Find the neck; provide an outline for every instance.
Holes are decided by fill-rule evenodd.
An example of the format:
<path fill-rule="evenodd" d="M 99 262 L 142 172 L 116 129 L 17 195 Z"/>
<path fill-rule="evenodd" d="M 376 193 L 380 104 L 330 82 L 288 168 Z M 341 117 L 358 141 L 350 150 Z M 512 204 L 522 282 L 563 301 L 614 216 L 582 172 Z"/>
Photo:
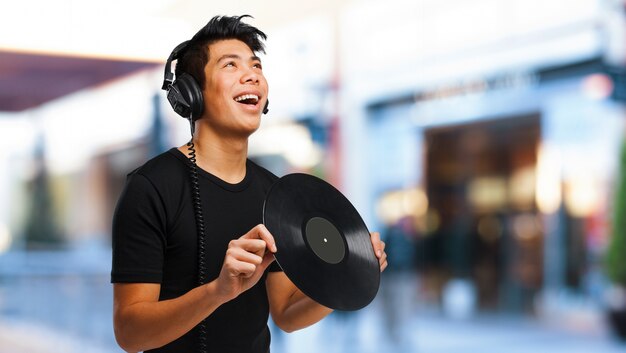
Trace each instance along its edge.
<path fill-rule="evenodd" d="M 196 160 L 198 167 L 208 172 L 229 183 L 234 184 L 242 181 L 246 174 L 246 163 L 248 148 L 248 138 L 232 137 L 225 138 L 208 129 L 198 129 L 195 133 L 193 140 L 196 152 Z M 178 149 L 188 156 L 189 152 L 188 146 L 185 144 Z"/>

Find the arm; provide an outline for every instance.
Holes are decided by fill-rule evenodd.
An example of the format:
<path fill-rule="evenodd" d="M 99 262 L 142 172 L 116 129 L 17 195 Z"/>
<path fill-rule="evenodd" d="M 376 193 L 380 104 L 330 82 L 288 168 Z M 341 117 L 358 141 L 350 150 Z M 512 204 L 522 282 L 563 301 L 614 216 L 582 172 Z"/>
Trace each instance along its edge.
<path fill-rule="evenodd" d="M 312 300 L 299 290 L 287 277 L 283 272 L 274 272 L 268 274 L 266 285 L 270 307 L 270 312 L 274 321 L 278 327 L 287 332 L 292 332 L 309 326 L 319 321 L 332 312 L 332 309 L 326 307 Z M 384 250 L 385 244 L 380 239 L 380 234 L 376 232 L 371 234 L 372 245 L 375 253 L 379 261 L 381 273 L 387 266 L 387 256 Z"/>
<path fill-rule="evenodd" d="M 215 282 L 197 287 L 180 297 L 171 300 L 159 301 L 160 284 L 142 283 L 118 283 L 114 285 L 114 328 L 116 339 L 121 348 L 128 352 L 136 352 L 160 347 L 180 337 L 189 331 L 226 301 L 216 295 Z"/>
<path fill-rule="evenodd" d="M 292 332 L 309 326 L 319 321 L 332 312 L 332 309 L 322 306 L 308 297 L 298 289 L 287 277 L 283 272 L 272 272 L 268 274 L 266 282 L 271 316 L 278 327 L 287 332 Z"/>
<path fill-rule="evenodd" d="M 265 270 L 273 260 L 271 253 L 276 250 L 273 239 L 265 227 L 260 224 L 238 239 L 230 242 L 220 274 L 217 279 L 209 283 L 195 288 L 175 299 L 159 301 L 160 284 L 142 283 L 119 283 L 114 285 L 114 329 L 117 342 L 125 351 L 134 352 L 160 347 L 182 336 L 211 314 L 222 304 L 235 298 L 258 282 Z"/>

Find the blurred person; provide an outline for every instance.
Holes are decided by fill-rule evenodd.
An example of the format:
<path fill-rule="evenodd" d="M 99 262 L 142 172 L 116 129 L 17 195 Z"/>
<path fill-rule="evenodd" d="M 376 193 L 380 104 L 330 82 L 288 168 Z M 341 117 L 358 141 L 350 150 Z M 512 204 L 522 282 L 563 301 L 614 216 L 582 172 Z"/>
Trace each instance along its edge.
<path fill-rule="evenodd" d="M 410 335 L 405 335 L 403 331 L 416 305 L 418 282 L 416 270 L 416 245 L 417 231 L 415 225 L 415 218 L 411 216 L 406 216 L 386 226 L 382 235 L 386 245 L 386 251 L 390 256 L 389 265 L 385 274 L 381 279 L 381 296 L 383 312 L 383 319 L 388 341 L 396 351 L 408 351 L 410 346 Z"/>
<path fill-rule="evenodd" d="M 176 82 L 197 84 L 201 108 L 190 116 L 192 137 L 189 143 L 157 156 L 129 174 L 113 218 L 113 255 L 111 279 L 114 289 L 114 331 L 119 345 L 128 352 L 148 350 L 152 352 L 269 352 L 270 334 L 267 324 L 269 313 L 278 327 L 289 332 L 314 324 L 333 311 L 313 301 L 296 288 L 274 261 L 273 253 L 277 251 L 273 236 L 261 223 L 264 198 L 277 176 L 247 159 L 248 137 L 258 129 L 262 112 L 266 110 L 268 87 L 257 52 L 264 52 L 265 33 L 241 21 L 243 17 L 215 16 L 189 41 L 178 46 L 173 52 L 181 51 L 176 67 Z M 372 233 L 371 240 L 382 272 L 386 266 L 385 246 L 377 233 Z"/>

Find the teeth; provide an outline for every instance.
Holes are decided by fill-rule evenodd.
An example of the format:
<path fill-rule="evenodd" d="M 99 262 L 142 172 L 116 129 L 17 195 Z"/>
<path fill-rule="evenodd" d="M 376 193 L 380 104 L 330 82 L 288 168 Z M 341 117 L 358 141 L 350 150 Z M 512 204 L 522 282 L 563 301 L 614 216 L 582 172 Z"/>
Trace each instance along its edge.
<path fill-rule="evenodd" d="M 249 94 L 244 94 L 246 95 L 239 96 L 234 99 L 234 100 L 238 102 L 249 99 L 253 99 L 258 102 L 259 98 L 257 95 Z"/>

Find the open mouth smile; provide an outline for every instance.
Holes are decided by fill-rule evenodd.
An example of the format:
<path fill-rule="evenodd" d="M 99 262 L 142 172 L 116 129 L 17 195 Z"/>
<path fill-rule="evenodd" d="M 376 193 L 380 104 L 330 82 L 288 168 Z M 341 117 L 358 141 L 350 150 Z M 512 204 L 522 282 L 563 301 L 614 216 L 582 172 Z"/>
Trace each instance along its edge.
<path fill-rule="evenodd" d="M 257 104 L 259 100 L 259 96 L 258 96 L 254 94 L 244 94 L 234 98 L 235 101 L 242 104 L 251 105 L 255 105 Z"/>

